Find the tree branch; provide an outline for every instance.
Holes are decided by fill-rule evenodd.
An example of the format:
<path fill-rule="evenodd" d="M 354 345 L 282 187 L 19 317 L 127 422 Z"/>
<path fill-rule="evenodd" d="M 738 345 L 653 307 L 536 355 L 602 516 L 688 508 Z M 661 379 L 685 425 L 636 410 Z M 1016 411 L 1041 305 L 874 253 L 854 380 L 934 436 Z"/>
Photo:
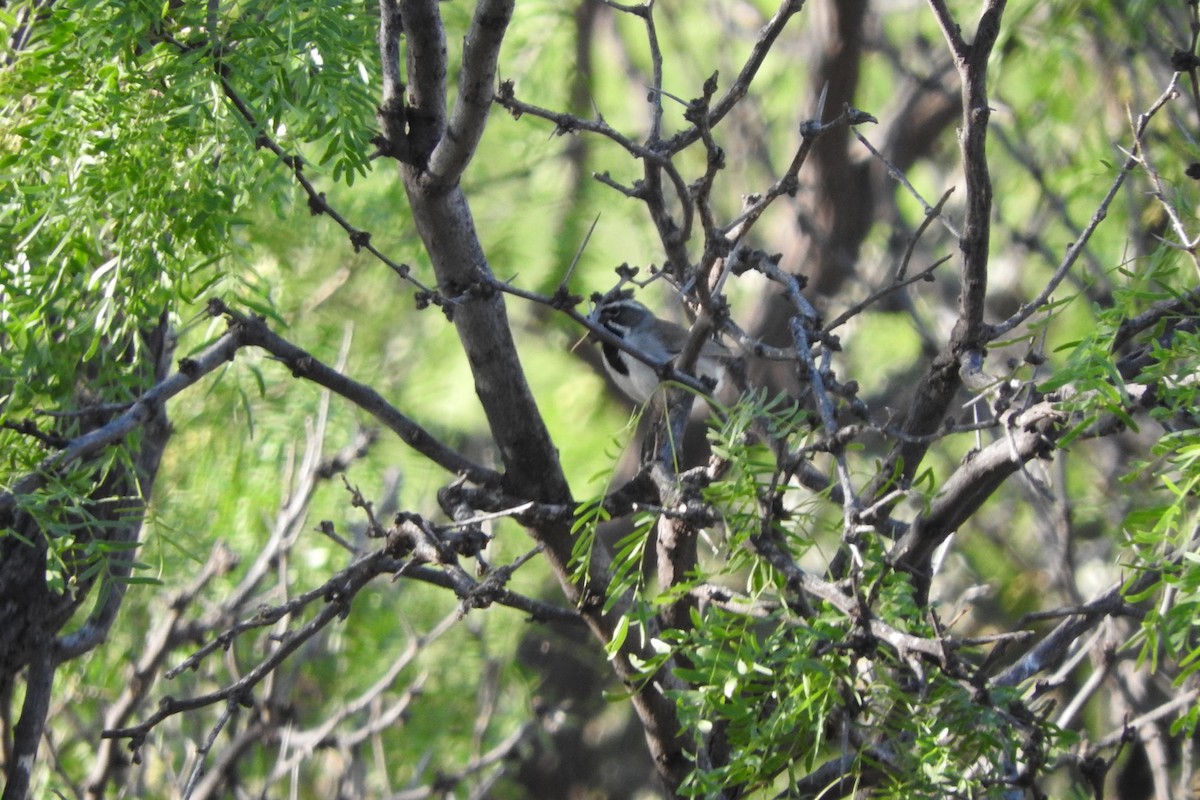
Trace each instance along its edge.
<path fill-rule="evenodd" d="M 49 647 L 42 647 L 28 667 L 24 699 L 19 720 L 13 732 L 12 761 L 6 765 L 6 785 L 0 800 L 25 800 L 29 790 L 31 778 L 49 707 L 56 666 Z"/>
<path fill-rule="evenodd" d="M 307 379 L 343 397 L 368 412 L 395 433 L 407 444 L 447 471 L 465 476 L 471 481 L 486 485 L 499 485 L 503 479 L 499 474 L 468 459 L 436 439 L 423 428 L 393 407 L 372 388 L 351 379 L 323 363 L 304 350 L 273 333 L 261 318 L 246 316 L 233 311 L 217 300 L 211 304 L 211 312 L 227 316 L 236 326 L 236 334 L 242 343 L 259 347 L 275 356 L 288 366 L 294 376 Z"/>
<path fill-rule="evenodd" d="M 876 498 L 890 487 L 896 475 L 903 487 L 915 474 L 929 446 L 922 437 L 937 430 L 962 382 L 962 375 L 979 371 L 991 333 L 984 320 L 990 238 L 992 191 L 986 152 L 987 123 L 990 115 L 986 87 L 988 57 L 997 38 L 1005 0 L 989 0 L 980 22 L 975 41 L 968 47 L 943 0 L 929 0 L 950 47 L 962 82 L 963 116 L 959 139 L 966 182 L 966 211 L 958 248 L 962 254 L 962 281 L 957 322 L 950 337 L 919 384 L 902 427 L 905 436 L 893 448 L 866 494 Z"/>
<path fill-rule="evenodd" d="M 437 0 L 400 0 L 399 8 L 407 45 L 408 104 L 407 113 L 407 128 L 404 139 L 410 163 L 424 167 L 445 134 L 447 106 L 447 47 L 445 33 Z"/>
<path fill-rule="evenodd" d="M 1054 429 L 1064 421 L 1064 415 L 1047 400 L 1015 416 L 1006 424 L 1002 437 L 968 458 L 946 481 L 927 511 L 916 518 L 891 553 L 890 560 L 898 566 L 924 577 L 927 586 L 929 560 L 938 546 L 963 523 L 972 517 L 983 503 L 1012 475 L 1031 459 L 1048 454 L 1053 448 L 1056 435 Z"/>
<path fill-rule="evenodd" d="M 476 7 L 465 39 L 457 95 L 446 133 L 439 140 L 429 161 L 428 171 L 447 185 L 456 184 L 473 156 L 484 131 L 496 86 L 496 69 L 499 50 L 512 15 L 514 0 L 481 0 Z"/>
<path fill-rule="evenodd" d="M 1140 594 L 1163 578 L 1159 570 L 1145 570 L 1125 586 L 1118 584 L 1111 587 L 1087 605 L 1086 609 L 1065 619 L 1052 631 L 1023 655 L 1020 659 L 989 681 L 990 686 L 1015 686 L 1060 662 L 1082 634 L 1095 626 L 1097 622 L 1107 616 L 1123 613 L 1127 607 L 1125 596 Z"/>
<path fill-rule="evenodd" d="M 792 16 L 800 12 L 806 0 L 783 0 L 773 16 L 760 31 L 752 52 L 725 94 L 710 109 L 705 127 L 710 129 L 718 124 L 745 96 L 758 71 Z M 663 143 L 665 152 L 678 153 L 701 138 L 701 128 L 695 125 L 682 131 Z"/>
<path fill-rule="evenodd" d="M 1033 300 L 1021 304 L 1017 311 L 1001 322 L 990 326 L 988 336 L 994 340 L 1007 334 L 1044 306 L 1083 253 L 1099 225 L 1106 219 L 1110 206 L 1127 177 L 1141 162 L 1138 154 L 1143 135 L 1153 117 L 1170 101 L 1178 96 L 1177 82 L 1180 76 L 1176 73 L 1156 101 L 1144 112 L 1138 116 L 1133 132 L 1134 143 L 1103 198 L 1094 212 L 1088 224 L 1070 245 L 1047 284 Z"/>

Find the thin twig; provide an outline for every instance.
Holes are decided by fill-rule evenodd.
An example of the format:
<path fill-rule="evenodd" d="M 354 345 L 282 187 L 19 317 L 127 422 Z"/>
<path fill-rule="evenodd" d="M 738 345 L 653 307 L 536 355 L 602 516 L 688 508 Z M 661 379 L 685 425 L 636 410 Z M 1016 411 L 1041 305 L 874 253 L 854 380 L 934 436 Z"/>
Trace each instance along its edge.
<path fill-rule="evenodd" d="M 1139 164 L 1138 149 L 1136 144 L 1134 150 L 1128 154 L 1107 192 L 1078 238 L 1068 247 L 1066 253 L 1045 287 L 1033 300 L 1023 304 L 1012 315 L 1002 322 L 989 326 L 988 338 L 993 341 L 1007 334 L 1044 306 L 1083 252 L 1095 231 L 1107 216 L 1109 207 L 1128 176 Z M 1169 102 L 1178 96 L 1177 82 L 1179 77 L 1178 72 L 1172 76 L 1166 88 L 1154 103 L 1138 117 L 1134 127 L 1134 140 L 1139 141 L 1153 117 Z"/>
<path fill-rule="evenodd" d="M 936 269 L 950 260 L 951 256 L 947 255 L 937 260 L 931 265 L 913 276 L 906 278 L 899 277 L 890 284 L 874 291 L 866 298 L 853 305 L 825 326 L 823 333 L 828 334 L 860 313 L 868 307 L 888 295 L 914 283 L 933 280 L 932 275 Z"/>
<path fill-rule="evenodd" d="M 856 128 L 853 132 L 860 143 L 879 161 L 884 165 L 888 175 L 902 185 L 908 193 L 922 205 L 925 213 L 925 219 L 911 242 L 915 243 L 919 236 L 932 219 L 937 219 L 955 239 L 960 238 L 961 234 L 951 221 L 941 213 L 944 206 L 954 187 L 948 188 L 936 205 L 930 205 L 908 179 L 906 175 L 890 161 Z M 898 272 L 898 277 L 903 277 L 902 270 Z M 913 249 L 910 244 L 909 253 Z"/>

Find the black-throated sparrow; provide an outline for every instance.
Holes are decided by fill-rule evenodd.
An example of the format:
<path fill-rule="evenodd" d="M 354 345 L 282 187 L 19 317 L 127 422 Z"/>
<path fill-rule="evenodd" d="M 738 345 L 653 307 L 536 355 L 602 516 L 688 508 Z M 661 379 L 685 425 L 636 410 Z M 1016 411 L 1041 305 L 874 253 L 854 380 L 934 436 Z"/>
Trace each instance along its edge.
<path fill-rule="evenodd" d="M 592 318 L 635 350 L 647 357 L 655 366 L 642 362 L 611 343 L 602 343 L 603 358 L 606 369 L 620 389 L 638 404 L 647 402 L 661 382 L 658 368 L 679 355 L 689 336 L 688 330 L 678 325 L 658 318 L 642 304 L 626 297 L 602 301 L 593 313 Z M 726 364 L 734 356 L 726 347 L 710 339 L 704 343 L 691 371 L 694 376 L 712 381 L 714 387 L 723 378 Z"/>

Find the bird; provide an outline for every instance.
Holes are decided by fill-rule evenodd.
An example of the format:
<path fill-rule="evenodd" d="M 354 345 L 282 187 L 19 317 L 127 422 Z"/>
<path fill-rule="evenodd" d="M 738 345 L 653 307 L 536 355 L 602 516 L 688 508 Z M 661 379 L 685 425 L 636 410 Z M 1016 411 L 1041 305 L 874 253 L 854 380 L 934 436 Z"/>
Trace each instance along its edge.
<path fill-rule="evenodd" d="M 601 301 L 591 315 L 591 319 L 622 340 L 634 350 L 646 357 L 648 364 L 608 342 L 601 343 L 605 368 L 618 387 L 637 404 L 644 404 L 650 399 L 661 382 L 660 368 L 680 354 L 690 335 L 687 329 L 677 324 L 658 318 L 644 305 L 626 296 Z M 730 350 L 716 341 L 708 340 L 703 344 L 690 373 L 716 387 L 723 379 L 726 365 L 734 357 Z"/>

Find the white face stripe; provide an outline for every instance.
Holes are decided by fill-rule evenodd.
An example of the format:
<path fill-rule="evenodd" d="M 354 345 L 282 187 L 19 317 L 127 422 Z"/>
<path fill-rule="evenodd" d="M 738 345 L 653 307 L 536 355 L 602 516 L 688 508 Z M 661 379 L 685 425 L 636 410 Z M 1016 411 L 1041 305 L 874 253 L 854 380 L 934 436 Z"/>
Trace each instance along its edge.
<path fill-rule="evenodd" d="M 634 307 L 630 305 L 622 305 L 622 306 L 606 309 L 604 315 L 605 320 L 613 325 L 627 330 L 631 330 L 644 325 L 653 318 L 649 311 L 643 307 Z"/>
<path fill-rule="evenodd" d="M 654 315 L 644 305 L 629 299 L 621 299 L 600 304 L 593 312 L 591 318 L 614 334 L 622 338 L 627 338 L 628 333 L 654 320 Z"/>

